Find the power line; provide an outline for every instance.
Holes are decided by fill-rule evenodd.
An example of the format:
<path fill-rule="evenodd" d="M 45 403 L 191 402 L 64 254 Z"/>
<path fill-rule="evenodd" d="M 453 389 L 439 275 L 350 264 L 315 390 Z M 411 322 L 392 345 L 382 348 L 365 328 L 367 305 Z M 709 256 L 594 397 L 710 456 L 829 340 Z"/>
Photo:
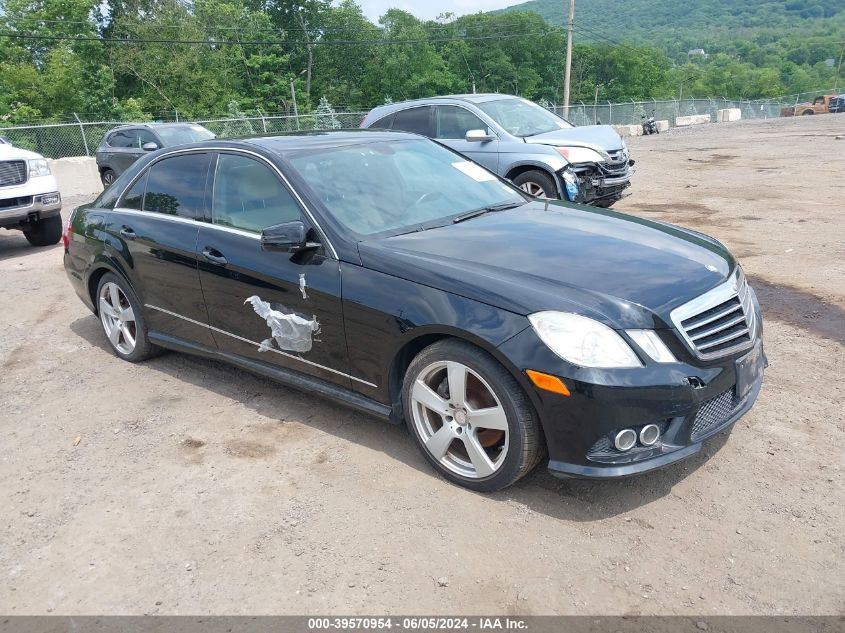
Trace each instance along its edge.
<path fill-rule="evenodd" d="M 555 32 L 550 30 L 539 32 L 505 33 L 483 36 L 445 37 L 405 39 L 392 40 L 388 39 L 366 40 L 323 40 L 319 41 L 271 40 L 218 40 L 211 38 L 201 40 L 156 38 L 152 39 L 105 37 L 79 36 L 58 36 L 34 35 L 9 32 L 0 32 L 0 37 L 40 41 L 90 41 L 131 44 L 199 44 L 213 46 L 223 46 L 227 45 L 240 46 L 324 45 L 394 45 L 428 43 L 440 43 L 460 41 L 502 40 L 536 36 L 543 37 Z"/>
<path fill-rule="evenodd" d="M 385 28 L 368 22 L 367 26 L 361 27 L 339 26 L 340 27 L 322 26 L 310 28 L 294 27 L 266 27 L 199 25 L 206 29 L 211 30 L 242 31 L 281 33 L 288 32 L 306 33 L 317 35 L 328 33 L 379 33 L 386 32 Z M 492 26 L 499 28 L 510 28 L 516 26 L 522 26 L 522 22 L 514 21 L 489 25 L 479 24 L 460 24 L 456 21 L 446 24 L 427 23 L 421 21 L 418 26 L 429 31 L 454 30 L 462 31 L 471 30 L 482 30 Z M 100 26 L 94 21 L 55 20 L 36 18 L 27 16 L 19 17 L 12 17 L 6 16 L 6 22 L 11 24 L 24 23 L 49 24 L 67 25 L 74 24 L 95 27 Z M 145 23 L 143 28 L 166 29 L 184 29 L 189 24 L 175 24 Z M 126 26 L 120 21 L 111 21 L 107 26 Z M 549 29 L 557 29 L 553 25 L 549 25 Z M 266 13 L 257 13 L 254 15 L 266 15 Z"/>

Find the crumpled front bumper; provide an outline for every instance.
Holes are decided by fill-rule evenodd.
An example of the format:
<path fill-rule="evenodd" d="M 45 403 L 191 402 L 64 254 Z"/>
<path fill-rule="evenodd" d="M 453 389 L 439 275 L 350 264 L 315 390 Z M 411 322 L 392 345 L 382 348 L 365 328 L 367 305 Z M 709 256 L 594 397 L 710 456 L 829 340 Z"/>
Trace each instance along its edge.
<path fill-rule="evenodd" d="M 582 199 L 578 201 L 588 204 L 600 200 L 610 199 L 617 200 L 629 194 L 626 190 L 631 184 L 631 180 L 635 172 L 632 160 L 623 169 L 611 169 L 604 165 L 595 163 L 571 165 L 567 167 L 579 178 Z"/>

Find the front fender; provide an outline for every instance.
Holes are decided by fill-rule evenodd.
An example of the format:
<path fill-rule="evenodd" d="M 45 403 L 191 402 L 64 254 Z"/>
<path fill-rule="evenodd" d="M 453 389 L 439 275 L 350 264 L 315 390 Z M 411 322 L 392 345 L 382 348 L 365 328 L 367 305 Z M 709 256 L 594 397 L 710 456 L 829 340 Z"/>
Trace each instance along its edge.
<path fill-rule="evenodd" d="M 446 336 L 461 338 L 483 349 L 506 365 L 507 361 L 497 347 L 529 326 L 528 320 L 523 316 L 449 292 L 355 265 L 342 264 L 343 301 L 351 374 L 362 378 L 374 386 L 360 386 L 362 393 L 385 404 L 392 404 L 391 376 L 396 377 L 395 364 L 407 350 L 418 351 L 419 347 Z"/>

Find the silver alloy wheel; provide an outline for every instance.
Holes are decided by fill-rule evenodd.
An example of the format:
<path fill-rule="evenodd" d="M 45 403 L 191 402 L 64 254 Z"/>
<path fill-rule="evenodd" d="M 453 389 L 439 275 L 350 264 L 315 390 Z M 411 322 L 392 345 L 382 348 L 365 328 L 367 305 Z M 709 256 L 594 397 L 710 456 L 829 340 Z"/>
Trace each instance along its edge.
<path fill-rule="evenodd" d="M 135 350 L 136 342 L 137 326 L 133 309 L 126 296 L 117 284 L 109 282 L 102 286 L 99 295 L 99 302 L 98 307 L 101 320 L 105 333 L 113 347 L 121 353 L 127 355 L 131 354 Z"/>
<path fill-rule="evenodd" d="M 503 465 L 507 454 L 509 439 L 507 415 L 493 389 L 472 369 L 456 361 L 439 361 L 428 366 L 420 372 L 411 389 L 412 421 L 427 451 L 445 468 L 463 477 L 479 479 L 491 476 Z"/>
<path fill-rule="evenodd" d="M 537 183 L 529 181 L 520 185 L 520 189 L 532 196 L 545 199 L 546 197 L 544 189 Z"/>
<path fill-rule="evenodd" d="M 116 179 L 114 172 L 109 170 L 104 173 L 103 177 L 103 181 L 106 186 L 110 186 Z"/>

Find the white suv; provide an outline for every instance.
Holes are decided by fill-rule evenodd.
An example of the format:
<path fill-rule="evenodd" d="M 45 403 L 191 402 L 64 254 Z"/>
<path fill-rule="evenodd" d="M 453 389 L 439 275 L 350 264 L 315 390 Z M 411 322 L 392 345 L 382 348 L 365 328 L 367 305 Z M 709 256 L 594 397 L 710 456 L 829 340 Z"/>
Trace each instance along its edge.
<path fill-rule="evenodd" d="M 22 230 L 28 241 L 35 246 L 45 246 L 55 244 L 60 240 L 62 232 L 61 213 L 61 198 L 56 181 L 51 173 L 47 160 L 37 153 L 21 149 L 4 142 L 0 144 L 0 228 Z"/>

